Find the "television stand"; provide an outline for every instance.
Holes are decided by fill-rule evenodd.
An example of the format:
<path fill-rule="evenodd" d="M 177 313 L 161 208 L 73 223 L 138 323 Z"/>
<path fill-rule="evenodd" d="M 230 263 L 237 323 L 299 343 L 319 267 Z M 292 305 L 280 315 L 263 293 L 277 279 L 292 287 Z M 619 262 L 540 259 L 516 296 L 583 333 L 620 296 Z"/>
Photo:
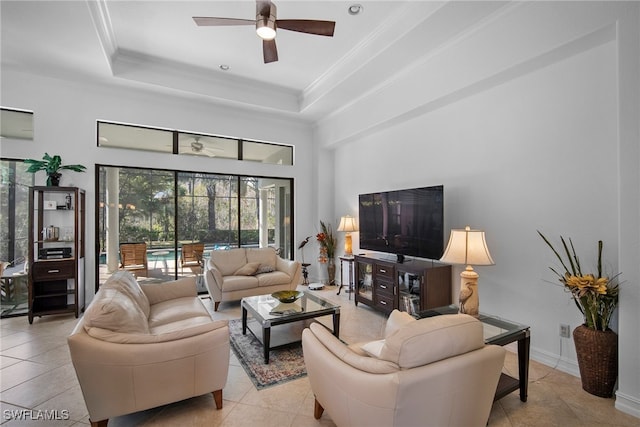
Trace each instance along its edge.
<path fill-rule="evenodd" d="M 382 312 L 389 313 L 394 309 L 414 314 L 427 309 L 449 305 L 452 299 L 451 280 L 451 265 L 430 261 L 413 259 L 409 262 L 400 263 L 371 256 L 356 255 L 354 259 L 355 275 L 355 304 L 362 303 Z"/>

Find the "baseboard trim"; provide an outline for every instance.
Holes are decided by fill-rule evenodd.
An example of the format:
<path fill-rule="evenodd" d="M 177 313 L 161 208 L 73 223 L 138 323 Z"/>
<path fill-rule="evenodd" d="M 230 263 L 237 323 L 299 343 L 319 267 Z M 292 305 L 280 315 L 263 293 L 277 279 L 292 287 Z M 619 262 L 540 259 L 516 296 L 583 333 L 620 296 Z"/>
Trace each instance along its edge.
<path fill-rule="evenodd" d="M 640 400 L 634 397 L 621 392 L 619 390 L 614 394 L 616 395 L 615 408 L 620 411 L 640 419 Z"/>
<path fill-rule="evenodd" d="M 530 353 L 530 358 L 535 361 L 558 370 L 579 378 L 580 376 L 579 369 L 577 361 L 568 359 L 560 355 L 532 348 Z"/>

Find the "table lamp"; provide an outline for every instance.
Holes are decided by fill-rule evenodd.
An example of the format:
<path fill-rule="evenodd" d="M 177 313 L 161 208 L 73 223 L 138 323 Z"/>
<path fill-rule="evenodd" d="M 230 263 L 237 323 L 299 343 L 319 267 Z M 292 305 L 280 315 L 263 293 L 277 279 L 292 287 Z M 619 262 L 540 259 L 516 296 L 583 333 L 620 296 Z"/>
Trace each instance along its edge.
<path fill-rule="evenodd" d="M 459 312 L 467 314 L 477 317 L 479 314 L 479 301 L 477 284 L 479 275 L 473 270 L 472 265 L 491 265 L 495 264 L 492 259 L 486 244 L 484 231 L 478 230 L 473 230 L 468 226 L 463 229 L 452 229 L 449 241 L 444 253 L 440 261 L 448 263 L 466 265 L 465 270 L 460 274 L 461 280 L 460 286 L 459 307 Z"/>
<path fill-rule="evenodd" d="M 340 224 L 336 231 L 346 232 L 345 239 L 345 245 L 344 249 L 345 253 L 345 256 L 352 256 L 352 241 L 351 232 L 357 231 L 357 227 L 355 222 L 355 218 L 349 215 L 341 217 Z"/>

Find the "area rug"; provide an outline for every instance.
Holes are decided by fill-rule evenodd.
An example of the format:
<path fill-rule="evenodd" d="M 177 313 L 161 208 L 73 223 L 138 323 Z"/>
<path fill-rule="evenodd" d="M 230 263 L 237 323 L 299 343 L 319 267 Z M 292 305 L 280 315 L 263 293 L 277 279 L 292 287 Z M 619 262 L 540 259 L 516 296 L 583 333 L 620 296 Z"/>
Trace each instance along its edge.
<path fill-rule="evenodd" d="M 246 335 L 242 335 L 242 322 L 239 318 L 229 322 L 231 348 L 246 372 L 258 390 L 283 383 L 306 376 L 306 372 L 301 343 L 275 349 L 270 351 L 269 364 L 265 364 L 262 345 L 249 330 Z"/>

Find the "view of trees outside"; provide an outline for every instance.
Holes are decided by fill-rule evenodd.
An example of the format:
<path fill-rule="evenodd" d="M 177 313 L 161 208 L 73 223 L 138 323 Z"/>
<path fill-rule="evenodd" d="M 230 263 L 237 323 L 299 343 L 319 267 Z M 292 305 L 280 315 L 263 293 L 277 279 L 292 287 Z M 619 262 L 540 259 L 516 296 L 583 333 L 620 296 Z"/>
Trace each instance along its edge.
<path fill-rule="evenodd" d="M 27 167 L 22 161 L 12 160 L 0 160 L 0 263 L 9 270 L 4 270 L 3 275 L 11 276 L 17 272 L 24 271 L 25 262 L 28 256 L 28 241 L 29 225 L 28 221 L 29 197 L 29 188 L 34 185 L 34 174 L 26 172 Z M 12 284 L 7 280 L 3 280 L 0 302 L 0 317 L 5 317 L 26 314 L 28 309 L 27 300 L 28 293 L 26 276 L 10 278 Z"/>
<path fill-rule="evenodd" d="M 27 167 L 22 161 L 8 160 L 0 160 L 0 262 L 10 262 L 17 260 L 23 263 L 28 253 L 28 205 L 29 189 L 34 183 L 34 174 L 26 172 Z"/>
<path fill-rule="evenodd" d="M 174 205 L 173 201 L 174 181 L 174 172 L 148 170 L 144 169 L 119 169 L 119 230 L 120 242 L 146 242 L 151 243 L 155 246 L 163 246 L 163 242 L 170 242 L 172 247 L 175 234 L 174 223 Z"/>
<path fill-rule="evenodd" d="M 99 239 L 101 255 L 107 251 L 107 227 L 106 220 L 109 201 L 107 196 L 108 180 L 117 176 L 118 232 L 118 243 L 133 242 L 146 242 L 149 250 L 180 248 L 183 243 L 204 242 L 207 250 L 224 249 L 243 246 L 257 247 L 261 245 L 260 227 L 266 227 L 262 235 L 262 243 L 280 249 L 285 257 L 291 254 L 290 245 L 281 238 L 276 242 L 276 237 L 290 236 L 290 222 L 284 219 L 277 206 L 282 203 L 288 207 L 290 203 L 279 200 L 278 188 L 286 187 L 290 198 L 290 180 L 161 170 L 129 168 L 118 168 L 99 166 L 99 207 Z"/>

